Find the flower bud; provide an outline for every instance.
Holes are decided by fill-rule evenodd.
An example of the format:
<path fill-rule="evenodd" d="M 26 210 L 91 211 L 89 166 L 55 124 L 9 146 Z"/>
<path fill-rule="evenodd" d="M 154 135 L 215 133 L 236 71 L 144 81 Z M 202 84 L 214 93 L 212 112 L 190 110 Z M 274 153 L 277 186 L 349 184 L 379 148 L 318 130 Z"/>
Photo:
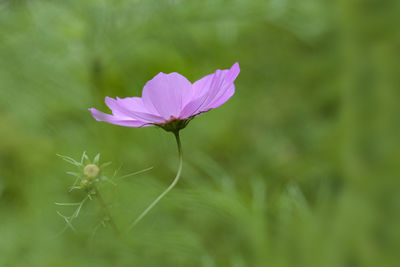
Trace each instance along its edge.
<path fill-rule="evenodd" d="M 89 164 L 85 166 L 83 170 L 83 173 L 87 178 L 92 179 L 96 178 L 99 174 L 100 170 L 98 166 L 94 164 Z"/>
<path fill-rule="evenodd" d="M 83 179 L 82 181 L 81 179 L 80 185 L 85 188 L 87 185 L 88 187 L 89 181 L 87 179 Z"/>

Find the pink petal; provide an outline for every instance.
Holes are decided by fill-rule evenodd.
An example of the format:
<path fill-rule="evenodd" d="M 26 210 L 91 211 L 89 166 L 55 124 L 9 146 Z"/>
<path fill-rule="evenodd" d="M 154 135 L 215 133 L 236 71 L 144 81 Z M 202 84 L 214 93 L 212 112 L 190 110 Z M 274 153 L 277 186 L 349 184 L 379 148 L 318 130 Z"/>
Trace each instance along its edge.
<path fill-rule="evenodd" d="M 150 122 L 161 123 L 165 122 L 165 119 L 163 118 L 155 111 L 152 112 L 147 110 L 148 109 L 144 106 L 143 99 L 138 97 L 132 97 L 122 98 L 122 99 L 117 97 L 117 104 L 122 107 L 129 111 L 131 115 L 135 118 L 139 120 L 144 120 Z"/>
<path fill-rule="evenodd" d="M 233 83 L 240 71 L 239 64 L 235 63 L 229 70 L 217 70 L 215 73 L 208 75 L 197 81 L 193 85 L 193 90 L 195 98 L 186 105 L 183 109 L 181 113 L 181 117 L 183 118 L 192 116 L 198 113 L 208 111 L 209 109 L 218 107 L 224 103 L 234 94 L 235 88 Z"/>
<path fill-rule="evenodd" d="M 209 96 L 207 100 L 200 109 L 202 111 L 206 111 L 212 108 L 218 107 L 227 101 L 234 93 L 235 88 L 233 83 L 240 71 L 239 64 L 235 63 L 229 70 L 224 70 L 218 73 L 218 70 L 216 73 L 216 79 L 215 83 L 211 84 L 210 90 L 209 92 Z"/>
<path fill-rule="evenodd" d="M 98 121 L 102 121 L 117 125 L 129 127 L 144 127 L 151 126 L 153 125 L 147 123 L 147 122 L 138 121 L 130 119 L 122 118 L 117 116 L 113 116 L 99 111 L 96 109 L 92 108 L 88 109 L 91 111 L 93 117 Z"/>
<path fill-rule="evenodd" d="M 106 96 L 105 101 L 106 105 L 112 110 L 113 114 L 120 117 L 127 118 L 135 120 L 142 121 L 149 123 L 162 123 L 166 121 L 159 116 L 154 115 L 149 113 L 143 113 L 143 105 L 140 100 L 136 100 L 139 98 L 129 99 L 120 99 L 116 100 Z"/>
<path fill-rule="evenodd" d="M 146 83 L 143 90 L 142 97 L 144 105 L 149 111 L 155 111 L 166 120 L 170 120 L 171 117 L 178 118 L 184 105 L 189 102 L 192 97 L 192 85 L 185 77 L 177 73 L 163 74 L 165 73 L 158 73 L 153 79 Z"/>
<path fill-rule="evenodd" d="M 210 97 L 210 88 L 215 87 L 214 84 L 218 81 L 217 77 L 222 71 L 218 69 L 215 73 L 208 75 L 197 81 L 193 85 L 194 97 L 183 109 L 181 113 L 181 117 L 184 118 L 189 117 L 193 115 L 202 111 L 202 107 L 207 104 Z"/>
<path fill-rule="evenodd" d="M 195 98 L 186 105 L 181 112 L 180 117 L 181 118 L 188 118 L 198 113 L 199 113 L 199 109 L 205 101 L 206 97 L 206 93 L 204 96 Z"/>
<path fill-rule="evenodd" d="M 234 84 L 229 85 L 222 94 L 214 99 L 208 106 L 208 109 L 212 109 L 216 108 L 220 106 L 226 102 L 233 96 L 235 92 L 235 88 Z"/>
<path fill-rule="evenodd" d="M 141 98 L 137 97 L 130 97 L 122 98 L 116 97 L 117 102 L 125 107 L 130 110 L 135 111 L 152 114 L 153 113 L 148 111 L 145 107 Z M 153 115 L 157 115 L 155 114 L 153 114 Z"/>

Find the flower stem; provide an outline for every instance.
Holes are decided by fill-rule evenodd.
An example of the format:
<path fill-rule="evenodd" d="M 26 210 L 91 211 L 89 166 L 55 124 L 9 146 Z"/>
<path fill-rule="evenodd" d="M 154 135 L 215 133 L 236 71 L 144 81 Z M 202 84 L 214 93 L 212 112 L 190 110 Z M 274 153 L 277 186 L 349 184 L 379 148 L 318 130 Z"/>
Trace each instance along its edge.
<path fill-rule="evenodd" d="M 177 183 L 180 177 L 182 168 L 183 159 L 183 155 L 182 151 L 180 138 L 179 133 L 179 131 L 175 131 L 177 132 L 173 132 L 175 136 L 178 148 L 179 160 L 179 164 L 177 173 L 173 181 L 166 190 L 161 193 L 150 205 L 146 208 L 134 222 L 129 226 L 128 231 L 132 229 L 135 225 L 137 225 L 140 220 L 162 199 Z"/>
<path fill-rule="evenodd" d="M 110 224 L 113 229 L 114 232 L 118 237 L 120 233 L 117 226 L 116 225 L 103 198 L 98 189 L 94 184 L 93 187 L 93 188 L 96 194 L 96 196 L 99 201 L 104 213 L 109 220 Z"/>

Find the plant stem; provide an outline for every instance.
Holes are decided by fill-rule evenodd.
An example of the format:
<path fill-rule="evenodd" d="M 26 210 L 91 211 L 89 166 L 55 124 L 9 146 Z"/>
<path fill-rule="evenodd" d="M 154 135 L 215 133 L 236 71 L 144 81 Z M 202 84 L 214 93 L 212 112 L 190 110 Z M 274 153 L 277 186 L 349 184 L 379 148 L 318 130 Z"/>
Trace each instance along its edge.
<path fill-rule="evenodd" d="M 177 183 L 180 177 L 183 163 L 183 155 L 182 151 L 180 138 L 179 133 L 179 131 L 174 132 L 178 148 L 179 160 L 179 164 L 177 173 L 173 181 L 166 190 L 161 193 L 150 205 L 146 208 L 134 222 L 129 226 L 128 231 L 132 229 L 135 225 L 137 225 L 140 220 L 162 199 Z"/>
<path fill-rule="evenodd" d="M 96 186 L 97 185 L 93 185 L 93 187 L 95 191 L 97 198 L 99 201 L 104 213 L 109 220 L 110 224 L 113 229 L 113 230 L 117 236 L 120 234 L 120 233 L 117 226 L 116 225 L 106 204 L 100 193 L 100 192 Z"/>

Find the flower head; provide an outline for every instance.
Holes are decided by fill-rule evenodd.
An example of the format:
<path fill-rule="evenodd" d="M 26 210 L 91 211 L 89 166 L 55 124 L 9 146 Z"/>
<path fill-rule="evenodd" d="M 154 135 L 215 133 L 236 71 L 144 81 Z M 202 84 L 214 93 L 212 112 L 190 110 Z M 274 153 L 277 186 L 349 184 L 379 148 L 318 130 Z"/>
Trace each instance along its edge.
<path fill-rule="evenodd" d="M 95 164 L 89 164 L 84 167 L 83 172 L 84 176 L 85 176 L 90 179 L 96 178 L 99 174 L 100 172 L 100 168 Z"/>
<path fill-rule="evenodd" d="M 192 84 L 183 76 L 177 73 L 159 73 L 154 78 L 147 82 L 143 89 L 142 97 L 113 98 L 107 97 L 105 99 L 106 105 L 112 110 L 112 115 L 106 114 L 93 108 L 89 108 L 94 118 L 98 121 L 104 121 L 112 124 L 129 127 L 137 127 L 158 126 L 168 131 L 176 132 L 185 127 L 191 119 L 198 115 L 220 106 L 224 103 L 234 94 L 235 90 L 234 82 L 240 71 L 239 64 L 235 63 L 230 69 L 224 70 L 218 70 L 211 74 L 206 76 Z"/>

